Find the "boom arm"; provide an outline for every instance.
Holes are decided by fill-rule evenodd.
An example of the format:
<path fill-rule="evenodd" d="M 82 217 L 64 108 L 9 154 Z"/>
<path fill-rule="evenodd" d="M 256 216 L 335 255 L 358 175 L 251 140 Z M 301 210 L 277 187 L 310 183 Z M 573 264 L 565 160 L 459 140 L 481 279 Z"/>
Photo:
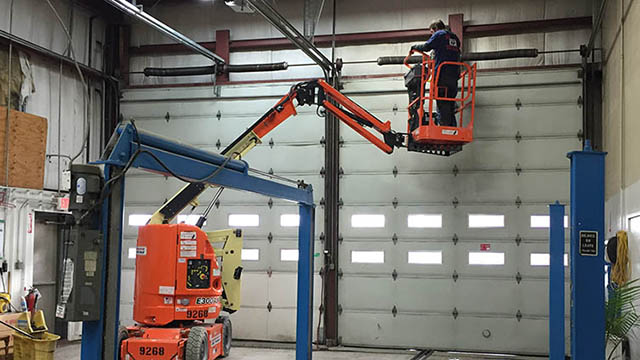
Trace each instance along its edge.
<path fill-rule="evenodd" d="M 393 132 L 389 121 L 383 122 L 378 119 L 323 80 L 322 79 L 307 82 L 299 83 L 292 87 L 291 91 L 233 142 L 220 153 L 235 159 L 239 159 L 255 146 L 261 143 L 261 139 L 289 117 L 297 115 L 296 106 L 307 105 L 318 105 L 324 108 L 384 152 L 389 154 L 393 152 L 394 147 L 404 147 L 404 134 Z M 192 183 L 185 186 L 159 209 L 154 214 L 148 223 L 168 223 L 189 204 L 196 205 L 198 196 L 210 185 L 202 183 Z M 381 135 L 382 139 L 371 132 L 368 128 L 373 128 Z M 221 187 L 218 194 L 222 191 Z"/>

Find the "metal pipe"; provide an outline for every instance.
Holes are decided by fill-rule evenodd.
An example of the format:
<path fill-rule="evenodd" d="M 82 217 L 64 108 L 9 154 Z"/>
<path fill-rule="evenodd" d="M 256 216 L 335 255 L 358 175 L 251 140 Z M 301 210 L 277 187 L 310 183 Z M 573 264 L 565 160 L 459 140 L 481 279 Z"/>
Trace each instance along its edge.
<path fill-rule="evenodd" d="M 145 68 L 143 72 L 145 76 L 188 76 L 209 75 L 219 73 L 261 72 L 268 71 L 275 71 L 286 70 L 289 65 L 285 62 L 278 63 L 258 64 L 231 65 L 227 64 L 220 67 L 222 71 L 217 71 L 217 66 L 180 67 L 174 68 L 155 68 L 149 67 Z"/>
<path fill-rule="evenodd" d="M 5 136 L 4 140 L 5 144 L 4 152 L 5 150 L 5 186 L 9 186 L 9 141 L 10 121 L 11 99 L 11 88 L 12 83 L 11 79 L 12 73 L 12 57 L 13 43 L 9 41 L 8 56 L 8 67 L 7 71 L 8 75 L 7 82 L 8 82 L 7 99 L 7 106 L 5 126 Z M 11 0 L 10 8 L 9 25 L 9 31 L 12 32 L 13 16 L 13 10 L 14 0 Z"/>
<path fill-rule="evenodd" d="M 190 48 L 196 52 L 220 64 L 224 64 L 225 60 L 216 54 L 205 48 L 199 44 L 148 14 L 134 5 L 124 0 L 104 0 L 123 12 L 143 22 L 182 44 Z"/>
<path fill-rule="evenodd" d="M 62 91 L 63 69 L 63 65 L 60 61 L 59 68 L 59 83 L 58 92 L 59 90 L 58 97 L 58 121 L 57 126 L 58 124 L 57 135 L 58 136 L 57 143 L 57 150 L 58 154 L 62 154 L 61 147 L 61 131 L 62 119 L 61 115 L 62 101 Z M 61 159 L 59 155 L 57 160 L 58 174 L 58 184 L 57 189 L 59 194 L 61 191 Z M 69 157 L 69 168 L 72 161 L 70 155 Z"/>
<path fill-rule="evenodd" d="M 496 60 L 518 58 L 538 57 L 539 53 L 537 49 L 515 49 L 511 50 L 507 50 L 487 52 L 463 53 L 461 56 L 461 61 L 481 61 Z M 396 65 L 404 63 L 405 57 L 401 56 L 391 56 L 387 57 L 379 57 L 377 61 L 378 65 Z M 409 60 L 410 65 L 422 62 L 422 56 L 412 56 Z"/>
<path fill-rule="evenodd" d="M 315 62 L 321 67 L 327 79 L 328 80 L 333 70 L 333 63 L 328 59 L 291 24 L 283 17 L 269 4 L 262 0 L 247 0 L 248 3 L 270 23 L 280 31 L 286 37 Z"/>
<path fill-rule="evenodd" d="M 584 53 L 582 55 L 586 57 L 592 52 L 596 37 L 600 29 L 604 18 L 604 14 L 608 0 L 603 0 L 596 19 L 595 24 L 592 30 L 589 41 Z"/>

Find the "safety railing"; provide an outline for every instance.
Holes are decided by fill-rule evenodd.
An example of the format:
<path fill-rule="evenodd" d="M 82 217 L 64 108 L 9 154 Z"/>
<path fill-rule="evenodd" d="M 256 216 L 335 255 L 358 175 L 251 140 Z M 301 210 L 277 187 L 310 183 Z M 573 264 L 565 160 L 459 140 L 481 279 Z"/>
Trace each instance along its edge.
<path fill-rule="evenodd" d="M 452 101 L 457 103 L 455 114 L 459 114 L 459 120 L 456 127 L 472 129 L 475 112 L 475 102 L 476 76 L 477 68 L 476 64 L 470 65 L 464 62 L 446 61 L 442 62 L 436 70 L 435 61 L 431 59 L 427 53 L 412 49 L 408 56 L 405 58 L 404 65 L 411 69 L 412 65 L 408 62 L 415 51 L 422 55 L 422 62 L 418 65 L 422 67 L 421 76 L 420 95 L 410 102 L 408 109 L 419 103 L 417 111 L 420 119 L 424 119 L 425 111 L 426 106 L 428 109 L 428 126 L 437 126 L 433 120 L 434 100 L 447 101 Z M 439 83 L 441 72 L 444 66 L 458 66 L 462 68 L 458 80 L 461 84 L 460 97 L 449 97 L 445 87 L 444 95 L 440 97 L 438 89 L 444 87 L 438 85 Z M 466 109 L 470 109 L 470 119 L 466 125 L 463 124 L 464 118 L 464 114 Z"/>

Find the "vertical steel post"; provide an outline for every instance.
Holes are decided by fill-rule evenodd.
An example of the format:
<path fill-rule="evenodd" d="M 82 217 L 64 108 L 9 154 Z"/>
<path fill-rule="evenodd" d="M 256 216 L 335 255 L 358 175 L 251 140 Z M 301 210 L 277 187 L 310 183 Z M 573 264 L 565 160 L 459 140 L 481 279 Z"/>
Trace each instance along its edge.
<path fill-rule="evenodd" d="M 117 338 L 119 319 L 120 291 L 121 259 L 122 234 L 124 211 L 124 179 L 121 178 L 110 185 L 110 194 L 104 202 L 101 211 L 101 228 L 103 235 L 103 244 L 102 248 L 103 254 L 103 276 L 100 321 L 83 322 L 83 329 L 81 353 L 81 360 L 92 360 L 101 359 L 105 360 L 118 359 L 117 346 Z M 109 166 L 105 166 L 105 182 L 118 175 L 122 169 Z"/>
<path fill-rule="evenodd" d="M 549 311 L 549 360 L 565 360 L 565 305 L 564 262 L 565 240 L 564 222 L 565 206 L 557 203 L 549 205 L 550 221 L 550 229 L 549 248 L 550 252 Z"/>
<path fill-rule="evenodd" d="M 299 209 L 300 222 L 299 225 L 299 241 L 298 243 L 299 255 L 297 281 L 297 312 L 296 335 L 296 360 L 308 360 L 312 359 L 313 294 L 314 258 L 314 223 L 315 211 L 313 205 L 300 204 Z"/>
<path fill-rule="evenodd" d="M 100 358 L 102 353 L 104 316 L 104 296 L 100 301 L 100 320 L 96 321 L 85 321 L 82 323 L 81 356 L 81 360 L 90 360 Z M 102 254 L 103 264 L 105 264 L 107 259 L 106 244 L 108 240 L 108 233 L 107 228 L 109 221 L 109 199 L 106 199 L 101 206 L 101 223 L 100 227 L 102 231 L 103 244 L 102 247 Z M 104 294 L 105 288 L 106 266 L 102 266 L 102 276 L 101 293 Z M 112 170 L 110 166 L 105 166 L 104 172 L 105 182 L 109 181 Z"/>
<path fill-rule="evenodd" d="M 571 287 L 571 358 L 576 360 L 591 359 L 603 359 L 605 355 L 605 322 L 604 307 L 605 299 L 604 274 L 604 169 L 606 153 L 593 151 L 589 140 L 586 140 L 584 150 L 571 152 L 567 155 L 571 160 Z"/>

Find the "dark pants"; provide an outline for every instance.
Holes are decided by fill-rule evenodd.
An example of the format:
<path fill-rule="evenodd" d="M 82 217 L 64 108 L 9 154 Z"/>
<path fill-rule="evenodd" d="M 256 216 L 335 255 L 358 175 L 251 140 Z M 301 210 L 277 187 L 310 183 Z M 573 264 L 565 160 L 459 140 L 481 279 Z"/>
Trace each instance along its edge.
<path fill-rule="evenodd" d="M 459 72 L 457 67 L 453 68 L 444 65 L 441 71 L 437 86 L 438 90 L 438 97 L 456 98 L 458 91 L 458 82 Z M 455 114 L 456 112 L 456 101 L 437 100 L 437 106 L 439 115 L 440 123 L 439 125 L 446 126 L 457 126 Z"/>

